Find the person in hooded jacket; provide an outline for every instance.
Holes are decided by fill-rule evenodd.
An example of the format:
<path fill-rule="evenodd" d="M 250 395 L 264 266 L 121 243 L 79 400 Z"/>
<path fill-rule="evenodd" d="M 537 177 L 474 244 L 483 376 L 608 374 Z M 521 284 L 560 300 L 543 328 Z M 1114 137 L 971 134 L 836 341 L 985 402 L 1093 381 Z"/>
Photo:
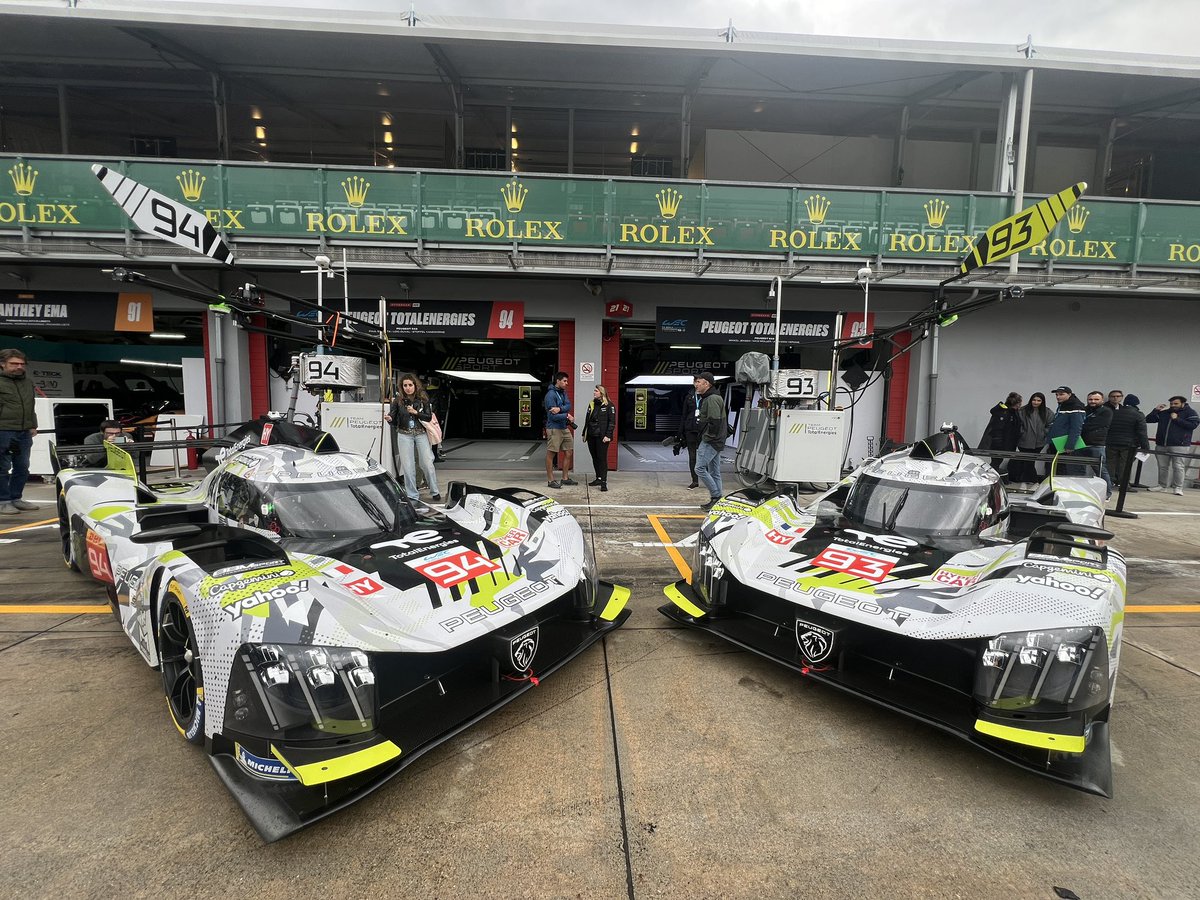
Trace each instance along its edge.
<path fill-rule="evenodd" d="M 1059 406 L 1047 429 L 1045 452 L 1059 454 L 1071 454 L 1085 446 L 1081 436 L 1083 425 L 1086 415 L 1086 408 L 1069 386 L 1062 385 L 1053 390 Z M 1056 468 L 1057 474 L 1067 476 L 1082 476 L 1086 474 L 1085 466 L 1076 464 L 1064 464 Z"/>
<path fill-rule="evenodd" d="M 1124 397 L 1124 403 L 1115 409 L 1107 436 L 1107 458 L 1110 474 L 1114 483 L 1118 483 L 1124 472 L 1127 458 L 1137 451 L 1149 451 L 1146 417 L 1139 409 L 1140 398 L 1133 393 Z M 1115 392 L 1110 392 L 1111 399 Z"/>
<path fill-rule="evenodd" d="M 1018 392 L 1010 392 L 1006 400 L 993 406 L 990 411 L 990 419 L 980 443 L 980 448 L 1007 451 L 1016 451 L 1022 438 L 1024 424 L 1020 414 L 1022 398 Z M 1001 471 L 1003 458 L 996 457 L 991 459 L 991 465 L 997 472 Z"/>
<path fill-rule="evenodd" d="M 596 474 L 595 479 L 589 482 L 589 486 L 598 486 L 601 492 L 607 492 L 608 456 L 608 449 L 613 438 L 616 421 L 616 407 L 610 402 L 605 386 L 597 385 L 594 389 L 593 399 L 586 412 L 584 432 Z"/>
<path fill-rule="evenodd" d="M 36 510 L 37 505 L 23 499 L 23 491 L 28 479 L 31 451 L 38 424 L 35 407 L 35 394 L 33 382 L 26 376 L 27 358 L 22 351 L 15 349 L 0 350 L 0 515 L 16 515 L 23 511 Z"/>
<path fill-rule="evenodd" d="M 1149 487 L 1151 491 L 1173 490 L 1175 495 L 1182 495 L 1187 465 L 1191 456 L 1192 433 L 1200 424 L 1200 415 L 1188 405 L 1185 397 L 1178 395 L 1170 397 L 1168 404 L 1161 404 L 1146 416 L 1147 423 L 1157 424 L 1156 441 L 1158 448 L 1166 451 L 1170 456 L 1158 456 L 1159 485 Z"/>
<path fill-rule="evenodd" d="M 1018 445 L 1018 451 L 1029 453 L 1040 453 L 1046 444 L 1047 431 L 1053 416 L 1046 404 L 1045 394 L 1036 391 L 1031 395 L 1028 403 L 1020 409 L 1022 432 Z M 1035 460 L 1015 459 L 1010 462 L 1009 471 L 1009 480 L 1012 487 L 1019 489 L 1032 491 L 1040 480 Z"/>

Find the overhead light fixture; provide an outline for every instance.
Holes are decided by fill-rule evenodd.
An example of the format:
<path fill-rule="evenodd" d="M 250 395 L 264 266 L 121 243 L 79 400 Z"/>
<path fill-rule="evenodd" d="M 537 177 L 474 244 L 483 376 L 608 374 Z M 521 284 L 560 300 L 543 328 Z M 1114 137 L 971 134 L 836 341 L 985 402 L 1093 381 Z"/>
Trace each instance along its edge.
<path fill-rule="evenodd" d="M 385 127 L 389 127 L 393 124 L 393 120 L 391 114 L 386 112 L 381 114 L 381 125 Z"/>
<path fill-rule="evenodd" d="M 556 327 L 556 324 L 552 323 L 533 323 L 527 322 L 523 325 L 525 329 L 552 329 Z"/>
<path fill-rule="evenodd" d="M 517 130 L 517 125 L 514 121 L 511 125 L 511 133 L 516 134 L 518 129 Z"/>
<path fill-rule="evenodd" d="M 161 368 L 166 368 L 183 369 L 182 363 L 177 363 L 123 358 L 119 360 L 121 364 Z"/>
<path fill-rule="evenodd" d="M 251 106 L 250 110 L 251 120 L 261 120 L 263 117 L 263 115 L 260 107 L 256 106 Z"/>
<path fill-rule="evenodd" d="M 463 339 L 459 342 L 463 344 L 482 345 L 492 345 L 494 342 L 490 340 Z"/>
<path fill-rule="evenodd" d="M 636 140 L 631 142 L 629 150 L 629 154 L 636 154 L 638 151 L 638 143 Z"/>
<path fill-rule="evenodd" d="M 153 331 L 149 333 L 149 337 L 153 339 L 168 340 L 183 340 L 187 338 L 186 334 L 178 332 L 163 332 Z"/>
<path fill-rule="evenodd" d="M 702 349 L 701 345 L 681 344 L 669 345 L 670 349 L 681 350 L 700 350 Z"/>
<path fill-rule="evenodd" d="M 639 136 L 639 126 L 635 123 L 632 127 L 630 134 L 633 138 Z"/>
<path fill-rule="evenodd" d="M 518 139 L 515 136 L 511 138 L 511 148 L 516 151 L 519 147 Z"/>
<path fill-rule="evenodd" d="M 393 144 L 393 133 L 389 130 L 383 132 L 383 142 L 386 144 Z"/>
<path fill-rule="evenodd" d="M 540 380 L 532 375 L 526 373 L 512 372 L 484 372 L 465 370 L 444 370 L 438 369 L 438 374 L 454 377 L 469 381 L 488 382 L 498 384 L 541 384 Z"/>
<path fill-rule="evenodd" d="M 255 127 L 255 138 L 261 141 L 266 139 L 266 131 L 265 126 L 260 125 Z"/>
<path fill-rule="evenodd" d="M 753 113 L 760 113 L 765 109 L 765 104 L 761 101 L 757 101 L 753 108 Z"/>
<path fill-rule="evenodd" d="M 694 382 L 694 376 L 690 375 L 639 375 L 626 382 L 626 386 L 668 386 L 689 385 Z M 717 381 L 728 380 L 728 375 L 715 376 Z"/>
<path fill-rule="evenodd" d="M 377 82 L 377 95 L 386 97 L 390 95 L 389 88 L 381 82 Z"/>

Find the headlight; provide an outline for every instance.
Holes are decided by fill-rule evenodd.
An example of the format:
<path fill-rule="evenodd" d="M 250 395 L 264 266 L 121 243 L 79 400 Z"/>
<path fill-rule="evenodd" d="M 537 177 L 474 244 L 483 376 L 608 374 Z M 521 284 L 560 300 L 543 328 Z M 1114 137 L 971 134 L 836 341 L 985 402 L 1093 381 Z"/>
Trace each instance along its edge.
<path fill-rule="evenodd" d="M 227 706 L 226 727 L 231 730 L 277 740 L 308 740 L 368 732 L 374 729 L 377 717 L 375 675 L 370 654 L 358 649 L 275 644 L 243 644 L 235 656 L 230 679 L 230 702 Z"/>
<path fill-rule="evenodd" d="M 976 701 L 993 709 L 1052 714 L 1085 710 L 1105 702 L 1110 692 L 1107 646 L 1103 630 L 1096 626 L 1003 634 L 987 640 L 978 658 L 974 691 Z"/>

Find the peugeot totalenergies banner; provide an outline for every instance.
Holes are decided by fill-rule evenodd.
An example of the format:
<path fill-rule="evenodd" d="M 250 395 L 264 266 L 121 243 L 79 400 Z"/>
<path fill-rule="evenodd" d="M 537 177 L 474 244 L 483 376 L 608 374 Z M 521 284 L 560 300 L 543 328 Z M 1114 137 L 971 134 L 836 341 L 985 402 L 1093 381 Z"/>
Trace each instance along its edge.
<path fill-rule="evenodd" d="M 391 339 L 411 336 L 480 339 L 522 339 L 524 335 L 524 304 L 520 301 L 495 302 L 479 301 L 392 300 L 385 302 L 387 318 L 386 331 Z M 379 300 L 351 299 L 349 305 L 350 316 L 378 325 L 380 319 Z M 292 313 L 298 317 L 315 319 L 317 311 L 296 307 Z M 330 301 L 327 306 L 327 315 L 343 310 L 345 301 Z"/>
<path fill-rule="evenodd" d="M 788 185 L 745 186 L 684 181 L 435 172 L 256 164 L 0 156 L 0 232 L 28 229 L 38 232 L 123 232 L 131 224 L 90 170 L 96 162 L 202 211 L 212 226 L 230 238 L 273 237 L 345 239 L 391 243 L 436 242 L 538 247 L 607 247 L 692 253 L 704 251 L 832 257 L 956 260 L 968 254 L 986 227 L 1015 212 L 1007 195 L 899 190 L 834 190 Z M 1023 252 L 1026 259 L 1104 266 L 1194 266 L 1200 263 L 1200 209 L 1199 205 L 1101 199 L 1084 196 L 1042 241 Z"/>
<path fill-rule="evenodd" d="M 659 343 L 712 345 L 716 344 L 757 345 L 758 349 L 769 349 L 774 342 L 776 325 L 774 310 L 720 309 L 702 309 L 659 306 L 657 313 L 656 339 Z M 783 345 L 830 343 L 836 338 L 836 313 L 811 311 L 785 311 L 781 314 L 780 341 Z"/>

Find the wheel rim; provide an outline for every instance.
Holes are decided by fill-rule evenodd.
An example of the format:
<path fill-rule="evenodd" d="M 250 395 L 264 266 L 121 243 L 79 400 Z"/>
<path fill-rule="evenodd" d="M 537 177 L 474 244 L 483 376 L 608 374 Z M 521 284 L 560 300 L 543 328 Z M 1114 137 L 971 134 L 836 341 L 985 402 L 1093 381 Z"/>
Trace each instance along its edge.
<path fill-rule="evenodd" d="M 70 564 L 72 561 L 73 550 L 72 543 L 73 542 L 70 525 L 65 504 L 60 500 L 59 507 L 59 519 L 60 537 L 64 561 Z"/>
<path fill-rule="evenodd" d="M 177 723 L 185 727 L 195 715 L 197 704 L 197 689 L 199 682 L 199 659 L 192 642 L 183 608 L 177 599 L 173 598 L 168 602 L 160 627 L 160 656 L 165 694 Z"/>

